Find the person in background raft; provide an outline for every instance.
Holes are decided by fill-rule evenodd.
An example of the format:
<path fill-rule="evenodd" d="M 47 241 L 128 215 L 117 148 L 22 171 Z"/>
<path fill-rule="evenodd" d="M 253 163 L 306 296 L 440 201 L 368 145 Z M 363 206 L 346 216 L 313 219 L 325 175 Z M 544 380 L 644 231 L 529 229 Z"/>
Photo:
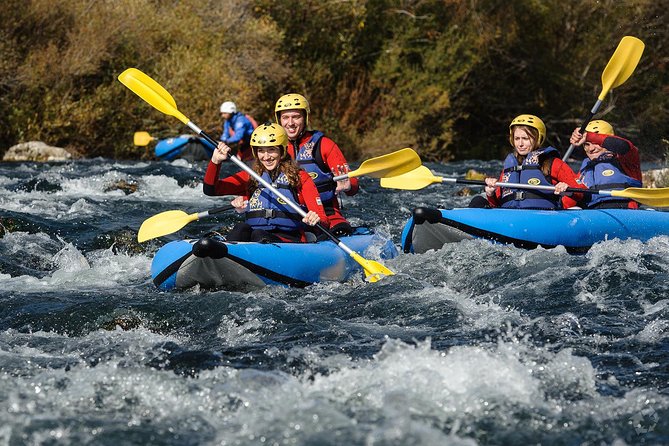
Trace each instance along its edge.
<path fill-rule="evenodd" d="M 252 160 L 253 156 L 249 142 L 252 133 L 258 124 L 248 115 L 237 111 L 236 103 L 229 101 L 221 103 L 220 112 L 224 121 L 223 126 L 223 132 L 220 139 L 224 143 L 237 149 L 237 157 L 244 161 Z"/>
<path fill-rule="evenodd" d="M 525 209 L 556 209 L 574 207 L 581 194 L 574 194 L 574 196 L 560 196 L 569 187 L 579 187 L 574 173 L 567 163 L 562 161 L 557 150 L 552 147 L 540 148 L 546 137 L 546 127 L 541 119 L 534 115 L 525 114 L 515 117 L 509 127 L 509 141 L 515 150 L 505 158 L 502 172 L 499 179 L 486 178 L 485 192 L 487 200 L 480 196 L 475 197 L 468 207 L 495 207 Z M 495 187 L 497 182 L 555 186 L 555 191 L 503 188 Z"/>
<path fill-rule="evenodd" d="M 239 207 L 239 202 L 246 201 L 245 222 L 238 223 L 227 235 L 228 241 L 250 241 L 267 243 L 282 242 L 306 242 L 305 225 L 313 226 L 320 222 L 326 229 L 330 224 L 321 203 L 317 188 L 310 176 L 298 166 L 287 154 L 288 137 L 281 126 L 272 123 L 261 125 L 255 129 L 250 139 L 253 155 L 256 160 L 252 167 L 254 171 L 286 196 L 307 209 L 307 215 L 303 218 L 280 199 L 250 176 L 247 172 L 243 171 L 222 179 L 218 179 L 221 163 L 229 157 L 232 148 L 220 141 L 205 172 L 203 188 L 204 193 L 210 196 L 225 195 L 239 195 L 233 201 L 233 205 Z"/>
<path fill-rule="evenodd" d="M 593 189 L 625 189 L 629 187 L 642 187 L 642 176 L 638 149 L 629 141 L 623 138 L 615 136 L 613 127 L 607 122 L 602 120 L 595 120 L 589 122 L 585 130 L 585 135 L 581 134 L 579 128 L 574 129 L 569 142 L 577 146 L 583 145 L 587 157 L 580 167 L 578 180 L 583 186 Z M 579 204 L 585 208 L 625 208 L 638 209 L 638 202 L 619 197 L 595 194 L 584 194 L 583 200 Z"/>
<path fill-rule="evenodd" d="M 295 159 L 302 169 L 306 170 L 314 180 L 320 194 L 322 202 L 331 225 L 332 233 L 337 236 L 348 235 L 354 231 L 342 214 L 337 195 L 343 192 L 350 196 L 355 195 L 359 189 L 357 177 L 334 182 L 332 177 L 350 172 L 350 168 L 342 152 L 336 143 L 319 131 L 308 130 L 310 109 L 309 103 L 304 96 L 297 94 L 286 94 L 277 101 L 275 107 L 275 121 L 285 129 L 289 140 L 288 153 Z"/>

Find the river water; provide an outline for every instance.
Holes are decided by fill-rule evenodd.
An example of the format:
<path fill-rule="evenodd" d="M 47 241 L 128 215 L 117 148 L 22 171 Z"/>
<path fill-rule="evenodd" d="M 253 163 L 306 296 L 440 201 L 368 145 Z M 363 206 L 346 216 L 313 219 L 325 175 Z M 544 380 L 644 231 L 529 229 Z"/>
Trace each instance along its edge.
<path fill-rule="evenodd" d="M 420 255 L 405 254 L 384 263 L 398 274 L 370 285 L 359 277 L 347 283 L 319 284 L 302 289 L 273 287 L 235 292 L 192 289 L 166 293 L 155 290 L 149 272 L 152 255 L 165 242 L 233 225 L 238 218 L 230 213 L 192 223 L 178 233 L 139 245 L 135 235 L 144 218 L 176 208 L 191 213 L 223 205 L 224 200 L 202 196 L 201 183 L 206 164 L 183 161 L 128 163 L 99 159 L 55 164 L 0 163 L 0 445 L 146 445 L 300 445 L 669 444 L 669 236 L 645 242 L 612 240 L 595 245 L 586 255 L 569 255 L 563 248 L 526 250 L 470 240 Z M 457 196 L 455 186 L 439 185 L 413 192 L 384 190 L 375 179 L 361 178 L 361 194 L 344 200 L 345 212 L 356 225 L 368 224 L 398 241 L 403 224 L 414 206 L 454 207 L 466 205 L 470 197 Z M 501 164 L 472 161 L 430 166 L 437 175 L 462 177 L 469 168 L 496 173 Z"/>

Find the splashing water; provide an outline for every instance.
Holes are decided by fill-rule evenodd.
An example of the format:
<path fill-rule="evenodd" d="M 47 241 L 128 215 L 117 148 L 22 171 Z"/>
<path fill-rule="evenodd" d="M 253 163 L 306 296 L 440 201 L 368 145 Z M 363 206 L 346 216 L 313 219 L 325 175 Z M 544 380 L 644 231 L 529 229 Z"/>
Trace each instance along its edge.
<path fill-rule="evenodd" d="M 158 292 L 151 283 L 149 271 L 152 255 L 165 242 L 233 226 L 239 217 L 222 213 L 214 220 L 194 222 L 175 234 L 143 244 L 136 243 L 137 228 L 151 215 L 175 208 L 191 213 L 221 205 L 227 199 L 206 197 L 200 191 L 205 164 L 151 162 L 131 164 L 99 160 L 48 165 L 0 164 L 0 299 L 1 305 L 0 350 L 0 444 L 416 444 L 657 444 L 669 442 L 669 256 L 669 236 L 645 242 L 612 240 L 597 244 L 586 255 L 572 256 L 561 247 L 527 251 L 477 240 L 460 242 L 420 255 L 403 255 L 385 263 L 398 274 L 370 285 L 358 278 L 347 283 L 323 283 L 300 289 L 269 287 L 254 290 Z M 362 177 L 360 194 L 344 198 L 344 211 L 354 223 L 390 233 L 396 242 L 413 206 L 464 207 L 470 198 L 456 195 L 453 186 L 435 186 L 414 193 L 381 189 L 377 180 Z M 500 167 L 476 162 L 429 166 L 440 175 L 461 177 L 470 168 L 495 171 Z M 122 182 L 137 186 L 130 191 L 115 186 Z"/>

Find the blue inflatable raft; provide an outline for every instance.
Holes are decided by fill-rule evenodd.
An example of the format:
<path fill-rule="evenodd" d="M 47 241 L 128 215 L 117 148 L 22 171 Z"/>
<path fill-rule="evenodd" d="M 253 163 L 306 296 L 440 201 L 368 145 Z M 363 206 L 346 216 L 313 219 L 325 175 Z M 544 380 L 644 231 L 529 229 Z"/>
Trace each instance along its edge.
<path fill-rule="evenodd" d="M 212 235 L 199 239 L 172 241 L 158 250 L 152 262 L 151 273 L 154 284 L 162 290 L 183 289 L 199 285 L 204 288 L 219 288 L 236 289 L 249 286 L 279 285 L 301 287 L 324 281 L 345 281 L 357 274 L 362 274 L 362 267 L 332 241 L 305 243 L 280 243 L 268 244 L 248 242 L 227 242 L 221 235 Z M 398 253 L 392 241 L 373 233 L 365 228 L 357 228 L 355 234 L 340 238 L 347 246 L 365 257 L 388 259 L 396 257 Z"/>
<path fill-rule="evenodd" d="M 440 249 L 445 243 L 456 242 L 467 239 L 480 238 L 528 249 L 532 249 L 539 246 L 550 248 L 562 245 L 571 253 L 584 253 L 595 243 L 616 238 L 621 239 L 637 239 L 643 241 L 662 235 L 669 235 L 669 213 L 650 209 L 637 210 L 615 209 L 587 210 L 546 210 L 488 209 L 472 208 L 448 209 L 416 208 L 403 229 L 401 242 L 402 250 L 407 253 L 423 253 L 432 249 Z"/>
<path fill-rule="evenodd" d="M 190 135 L 183 135 L 159 140 L 155 147 L 154 151 L 157 158 L 169 161 L 179 158 L 183 158 L 192 161 L 196 161 L 207 160 L 211 158 L 214 148 L 210 143 L 203 139 Z"/>

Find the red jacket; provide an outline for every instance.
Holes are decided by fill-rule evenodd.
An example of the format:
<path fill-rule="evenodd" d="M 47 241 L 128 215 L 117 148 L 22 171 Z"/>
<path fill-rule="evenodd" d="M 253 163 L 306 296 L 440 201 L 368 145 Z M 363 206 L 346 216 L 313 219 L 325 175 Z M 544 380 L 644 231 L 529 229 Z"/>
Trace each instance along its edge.
<path fill-rule="evenodd" d="M 203 188 L 205 194 L 210 196 L 231 195 L 241 195 L 248 200 L 248 184 L 250 180 L 250 175 L 244 171 L 239 172 L 225 178 L 219 179 L 219 175 L 221 164 L 215 164 L 210 161 L 205 174 Z M 305 206 L 308 210 L 316 212 L 320 218 L 320 224 L 326 228 L 330 226 L 330 222 L 321 203 L 318 191 L 310 176 L 304 171 L 300 170 L 300 175 L 301 187 L 297 192 L 298 204 Z"/>
<path fill-rule="evenodd" d="M 553 185 L 562 182 L 567 183 L 569 187 L 580 188 L 584 188 L 584 186 L 578 183 L 576 175 L 568 164 L 564 162 L 559 158 L 552 158 L 550 174 L 548 178 Z M 571 196 L 564 195 L 561 199 L 563 208 L 569 208 L 577 205 L 577 201 L 582 199 L 582 194 L 575 193 Z M 494 196 L 487 196 L 489 202 L 492 207 L 499 207 L 501 203 L 501 188 L 496 188 Z M 498 181 L 502 182 L 504 173 L 502 171 Z"/>
<path fill-rule="evenodd" d="M 625 174 L 642 182 L 642 175 L 640 165 L 639 151 L 631 142 L 626 139 L 617 136 L 587 132 L 585 141 L 602 146 L 605 149 L 615 154 L 617 160 L 620 164 Z"/>
<path fill-rule="evenodd" d="M 327 137 L 323 136 L 320 141 L 320 151 L 323 161 L 333 174 L 335 176 L 345 173 L 351 170 L 341 150 L 334 141 Z M 347 220 L 342 215 L 338 200 L 333 200 L 334 213 L 328 216 L 332 228 L 340 223 L 347 223 Z M 358 179 L 354 177 L 350 178 L 351 186 L 350 190 L 346 191 L 346 195 L 351 196 L 355 195 L 359 189 Z M 314 132 L 308 131 L 301 136 L 299 143 L 299 147 L 308 142 Z M 292 140 L 288 145 L 288 154 L 295 160 L 296 149 Z"/>

